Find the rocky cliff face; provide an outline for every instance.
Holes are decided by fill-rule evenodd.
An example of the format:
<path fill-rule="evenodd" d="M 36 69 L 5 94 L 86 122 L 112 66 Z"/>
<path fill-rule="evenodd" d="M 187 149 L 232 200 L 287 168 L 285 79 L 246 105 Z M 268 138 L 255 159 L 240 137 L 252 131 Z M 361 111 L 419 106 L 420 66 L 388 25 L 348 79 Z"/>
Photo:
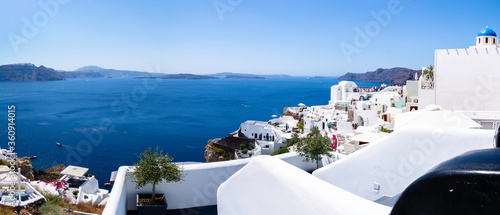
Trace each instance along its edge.
<path fill-rule="evenodd" d="M 38 67 L 32 64 L 12 64 L 10 65 L 6 65 L 0 66 L 0 81 L 44 81 L 63 80 L 64 78 L 53 69 L 42 66 Z"/>
<path fill-rule="evenodd" d="M 63 164 L 60 164 L 62 165 L 51 167 L 49 168 L 44 171 L 40 170 L 34 172 L 35 180 L 38 180 L 48 182 L 59 179 L 61 176 L 60 172 L 66 168 L 67 167 Z"/>
<path fill-rule="evenodd" d="M 21 157 L 23 158 L 18 158 L 16 162 L 16 167 L 21 169 L 21 174 L 31 181 L 35 180 L 39 180 L 47 182 L 60 178 L 61 176 L 60 172 L 67 167 L 63 164 L 57 166 L 49 168 L 48 169 L 44 171 L 40 170 L 36 171 L 35 170 L 31 163 L 30 158 L 26 157 Z M 8 166 L 8 161 L 3 159 L 1 163 Z"/>
<path fill-rule="evenodd" d="M 30 180 L 34 180 L 35 179 L 34 174 L 34 169 L 29 158 L 25 157 L 21 158 L 19 158 L 16 162 L 17 167 L 21 169 L 21 174 Z"/>
<path fill-rule="evenodd" d="M 221 149 L 216 147 L 212 144 L 212 140 L 209 140 L 208 144 L 205 147 L 205 153 L 204 157 L 207 163 L 212 162 L 224 161 L 229 160 L 227 156 L 227 151 L 225 154 L 219 150 L 223 150 Z"/>
<path fill-rule="evenodd" d="M 375 71 L 363 73 L 347 73 L 337 79 L 340 80 L 358 81 L 375 82 L 381 82 L 398 85 L 405 85 L 407 80 L 413 80 L 416 72 L 420 77 L 422 70 L 412 70 L 412 69 L 396 67 L 397 68 L 385 69 L 380 68 Z"/>

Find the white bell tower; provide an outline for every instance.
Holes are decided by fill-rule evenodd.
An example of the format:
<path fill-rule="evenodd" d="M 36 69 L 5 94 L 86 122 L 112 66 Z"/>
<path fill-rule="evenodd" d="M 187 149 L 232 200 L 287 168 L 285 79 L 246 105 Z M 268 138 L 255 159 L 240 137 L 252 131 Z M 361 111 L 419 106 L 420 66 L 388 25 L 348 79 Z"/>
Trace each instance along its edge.
<path fill-rule="evenodd" d="M 497 47 L 498 45 L 498 41 L 497 34 L 491 29 L 486 26 L 486 28 L 482 29 L 480 33 L 477 35 L 476 42 L 476 46 L 480 47 L 485 46 L 492 46 Z"/>

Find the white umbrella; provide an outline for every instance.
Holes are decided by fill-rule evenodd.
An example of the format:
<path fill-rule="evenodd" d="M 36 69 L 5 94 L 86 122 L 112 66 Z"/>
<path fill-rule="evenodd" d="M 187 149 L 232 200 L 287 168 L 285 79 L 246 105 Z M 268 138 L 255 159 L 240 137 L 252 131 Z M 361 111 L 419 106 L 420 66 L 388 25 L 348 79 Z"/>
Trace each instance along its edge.
<path fill-rule="evenodd" d="M 303 107 L 307 106 L 306 105 L 302 103 L 299 103 L 298 106 Z"/>
<path fill-rule="evenodd" d="M 396 116 L 395 121 L 394 129 L 396 130 L 402 127 L 409 125 L 434 126 L 444 127 L 461 128 L 481 128 L 482 126 L 463 114 L 447 110 L 443 110 L 434 106 L 430 106 L 422 110 L 414 111 L 400 114 Z"/>

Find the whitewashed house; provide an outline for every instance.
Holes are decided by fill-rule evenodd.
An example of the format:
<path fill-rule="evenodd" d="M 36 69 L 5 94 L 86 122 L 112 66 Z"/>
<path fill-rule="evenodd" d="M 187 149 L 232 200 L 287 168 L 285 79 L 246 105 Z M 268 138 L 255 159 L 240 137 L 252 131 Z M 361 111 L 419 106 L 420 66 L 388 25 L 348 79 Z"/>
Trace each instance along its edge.
<path fill-rule="evenodd" d="M 266 122 L 260 121 L 248 120 L 240 125 L 240 132 L 244 134 L 248 138 L 255 139 L 257 143 L 260 148 L 260 153 L 265 155 L 273 152 L 277 150 L 286 145 L 286 138 L 282 136 L 282 131 L 269 124 Z"/>

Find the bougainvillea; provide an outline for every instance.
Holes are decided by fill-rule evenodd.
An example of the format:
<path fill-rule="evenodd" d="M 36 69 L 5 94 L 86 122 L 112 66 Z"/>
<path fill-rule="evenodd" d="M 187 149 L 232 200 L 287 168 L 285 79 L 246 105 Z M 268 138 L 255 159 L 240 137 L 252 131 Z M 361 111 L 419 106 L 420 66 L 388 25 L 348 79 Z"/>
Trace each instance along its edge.
<path fill-rule="evenodd" d="M 65 187 L 67 183 L 67 181 L 59 179 L 60 180 L 54 180 L 49 183 L 57 189 L 60 189 Z"/>

